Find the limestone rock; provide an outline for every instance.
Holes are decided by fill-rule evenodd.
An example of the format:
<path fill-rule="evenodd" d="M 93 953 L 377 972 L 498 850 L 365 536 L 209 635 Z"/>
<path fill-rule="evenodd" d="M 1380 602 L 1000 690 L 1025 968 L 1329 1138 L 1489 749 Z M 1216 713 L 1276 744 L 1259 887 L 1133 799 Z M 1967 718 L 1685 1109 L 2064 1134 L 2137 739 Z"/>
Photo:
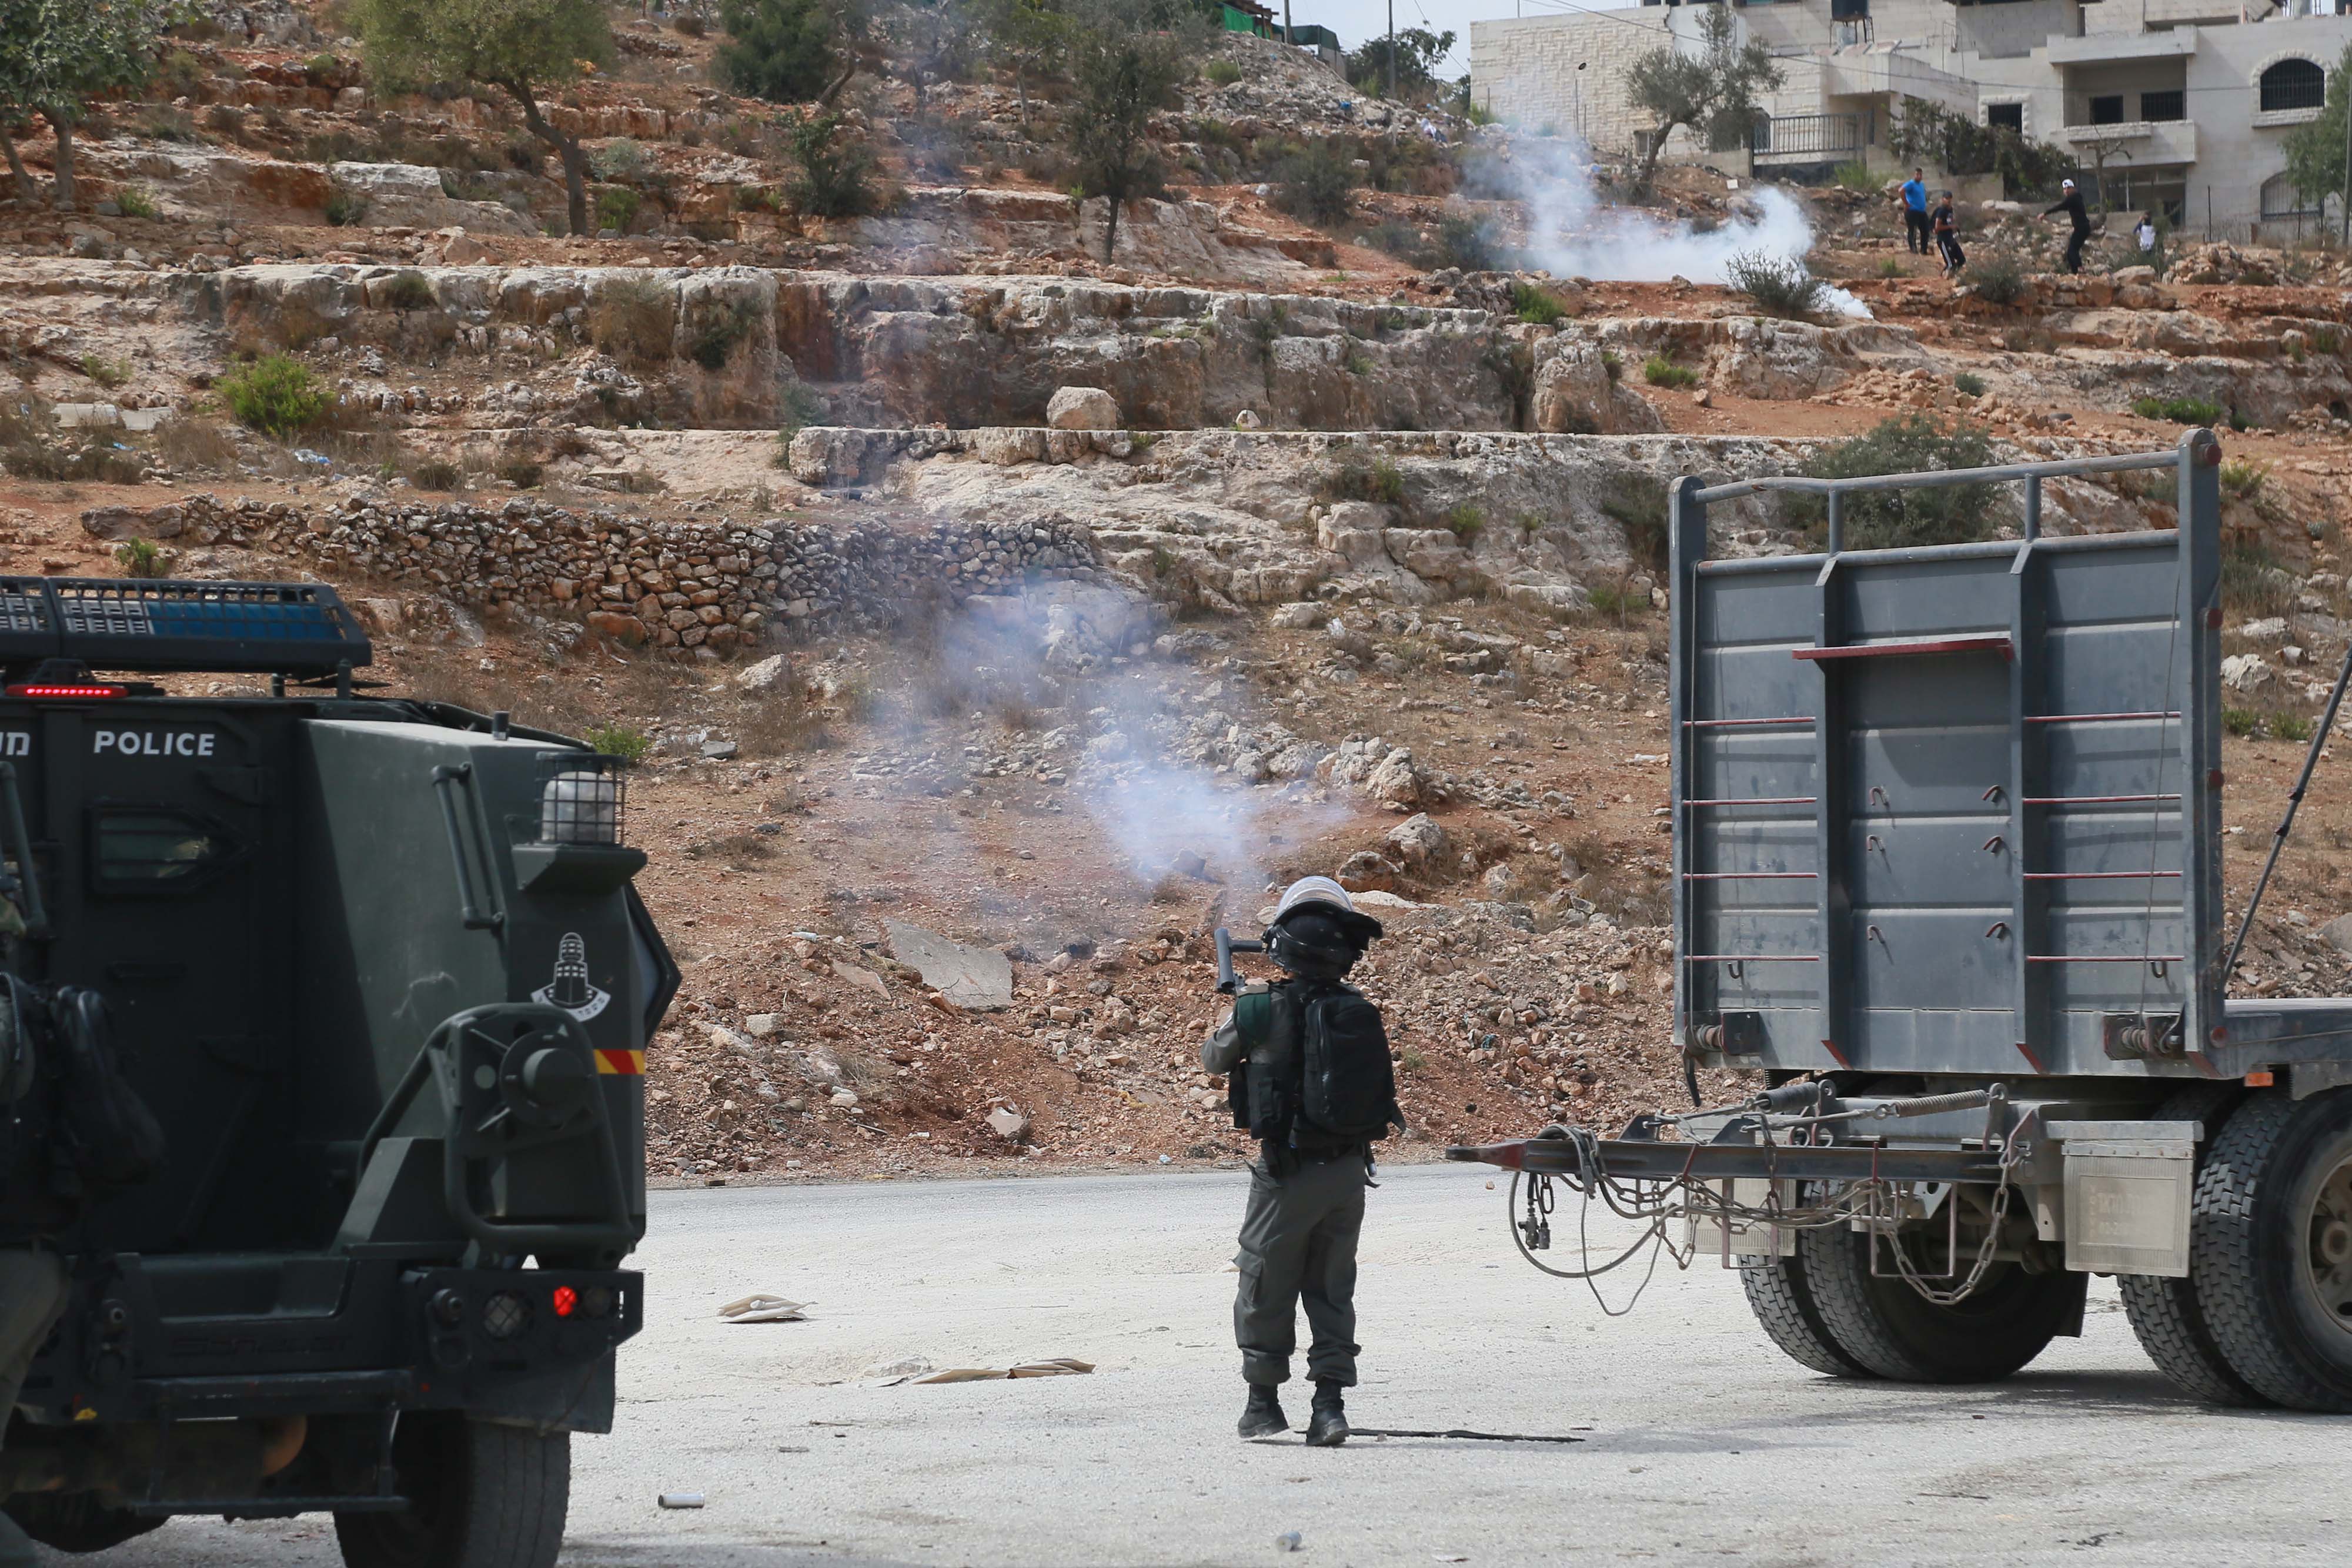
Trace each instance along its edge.
<path fill-rule="evenodd" d="M 1059 431 L 1115 430 L 1122 426 L 1119 404 L 1109 393 L 1094 387 L 1065 386 L 1054 392 L 1047 408 L 1047 424 Z"/>
<path fill-rule="evenodd" d="M 1322 626 L 1329 612 L 1324 605 L 1312 601 L 1295 601 L 1278 606 L 1272 618 L 1273 624 L 1278 628 L 1293 630 L 1310 630 Z"/>
<path fill-rule="evenodd" d="M 2259 654 L 2244 653 L 2225 657 L 2221 662 L 2221 671 L 2223 685 L 2233 691 L 2249 694 L 2269 684 L 2274 678 L 2274 673 Z"/>
<path fill-rule="evenodd" d="M 1425 870 L 1438 862 L 1450 848 L 1450 834 L 1424 811 L 1414 815 L 1391 831 L 1384 841 L 1407 866 L 1418 870 Z"/>
<path fill-rule="evenodd" d="M 358 204 L 362 221 L 371 226 L 403 226 L 429 229 L 458 225 L 480 232 L 535 236 L 537 227 L 522 215 L 497 203 L 464 201 L 447 195 L 439 169 L 416 165 L 345 162 L 331 164 L 328 173 L 333 190 Z"/>

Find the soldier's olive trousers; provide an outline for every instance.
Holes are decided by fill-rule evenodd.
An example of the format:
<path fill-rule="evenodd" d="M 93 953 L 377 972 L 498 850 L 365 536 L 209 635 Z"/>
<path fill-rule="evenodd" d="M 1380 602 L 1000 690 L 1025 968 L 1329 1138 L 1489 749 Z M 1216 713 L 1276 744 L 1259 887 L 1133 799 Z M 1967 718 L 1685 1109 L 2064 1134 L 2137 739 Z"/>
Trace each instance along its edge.
<path fill-rule="evenodd" d="M 1321 1163 L 1302 1162 L 1278 1178 L 1255 1165 L 1235 1261 L 1240 1276 L 1234 1308 L 1235 1337 L 1249 1384 L 1273 1385 L 1287 1381 L 1297 1341 L 1296 1314 L 1303 1301 L 1311 1333 L 1307 1367 L 1309 1379 L 1352 1386 L 1357 1381 L 1354 1306 L 1358 1244 L 1365 1207 L 1367 1168 L 1360 1153 Z"/>
<path fill-rule="evenodd" d="M 31 1249 L 0 1249 L 0 1437 L 5 1437 L 5 1425 L 35 1357 L 67 1303 L 68 1278 L 64 1264 L 55 1254 Z M 0 1514 L 0 1568 L 31 1568 L 36 1560 L 34 1546 L 13 1521 Z"/>

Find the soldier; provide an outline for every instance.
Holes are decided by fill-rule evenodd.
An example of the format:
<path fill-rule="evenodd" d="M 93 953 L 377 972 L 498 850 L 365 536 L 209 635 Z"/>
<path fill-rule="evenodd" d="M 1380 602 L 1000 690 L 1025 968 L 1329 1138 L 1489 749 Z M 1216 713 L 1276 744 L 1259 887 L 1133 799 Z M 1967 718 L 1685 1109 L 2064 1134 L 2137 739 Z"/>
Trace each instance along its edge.
<path fill-rule="evenodd" d="M 1266 950 L 1286 977 L 1244 992 L 1201 1051 L 1205 1070 L 1227 1075 L 1235 1122 L 1261 1142 L 1235 1260 L 1241 1276 L 1234 1308 L 1235 1334 L 1250 1394 L 1237 1430 L 1246 1439 L 1289 1429 L 1276 1390 L 1289 1377 L 1297 1309 L 1303 1300 L 1312 1336 L 1307 1370 L 1316 1388 L 1307 1443 L 1339 1447 L 1349 1436 L 1342 1395 L 1357 1379 L 1353 1294 L 1358 1241 L 1372 1171 L 1371 1143 L 1402 1124 L 1387 1040 L 1379 1009 L 1341 980 L 1381 931 L 1379 923 L 1357 912 L 1342 887 L 1328 878 L 1309 876 L 1285 892 L 1265 936 Z"/>

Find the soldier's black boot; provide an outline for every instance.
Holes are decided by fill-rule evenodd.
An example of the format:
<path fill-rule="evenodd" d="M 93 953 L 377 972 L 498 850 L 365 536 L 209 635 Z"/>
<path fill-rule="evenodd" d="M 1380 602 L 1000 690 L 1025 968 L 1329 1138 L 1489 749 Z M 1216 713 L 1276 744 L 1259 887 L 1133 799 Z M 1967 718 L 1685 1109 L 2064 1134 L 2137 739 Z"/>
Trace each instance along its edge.
<path fill-rule="evenodd" d="M 1313 1402 L 1310 1422 L 1305 1439 L 1307 1446 L 1334 1447 L 1343 1445 L 1349 1434 L 1343 1401 L 1343 1385 L 1335 1382 L 1318 1382 Z"/>
<path fill-rule="evenodd" d="M 1247 1402 L 1237 1428 L 1240 1437 L 1246 1439 L 1286 1433 L 1289 1430 L 1287 1418 L 1279 1403 L 1276 1385 L 1250 1385 Z"/>

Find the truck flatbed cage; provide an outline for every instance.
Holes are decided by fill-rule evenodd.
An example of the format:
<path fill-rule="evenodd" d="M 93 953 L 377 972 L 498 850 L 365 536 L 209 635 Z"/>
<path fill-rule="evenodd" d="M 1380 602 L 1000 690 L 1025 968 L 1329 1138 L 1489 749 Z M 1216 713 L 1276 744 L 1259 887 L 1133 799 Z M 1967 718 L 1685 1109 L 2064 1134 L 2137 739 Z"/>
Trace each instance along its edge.
<path fill-rule="evenodd" d="M 272 674 L 301 679 L 326 678 L 372 662 L 371 643 L 334 591 L 324 584 L 26 577 L 0 577 L 0 664 L 16 670 L 58 659 L 101 670 L 151 673 L 188 672 Z"/>

